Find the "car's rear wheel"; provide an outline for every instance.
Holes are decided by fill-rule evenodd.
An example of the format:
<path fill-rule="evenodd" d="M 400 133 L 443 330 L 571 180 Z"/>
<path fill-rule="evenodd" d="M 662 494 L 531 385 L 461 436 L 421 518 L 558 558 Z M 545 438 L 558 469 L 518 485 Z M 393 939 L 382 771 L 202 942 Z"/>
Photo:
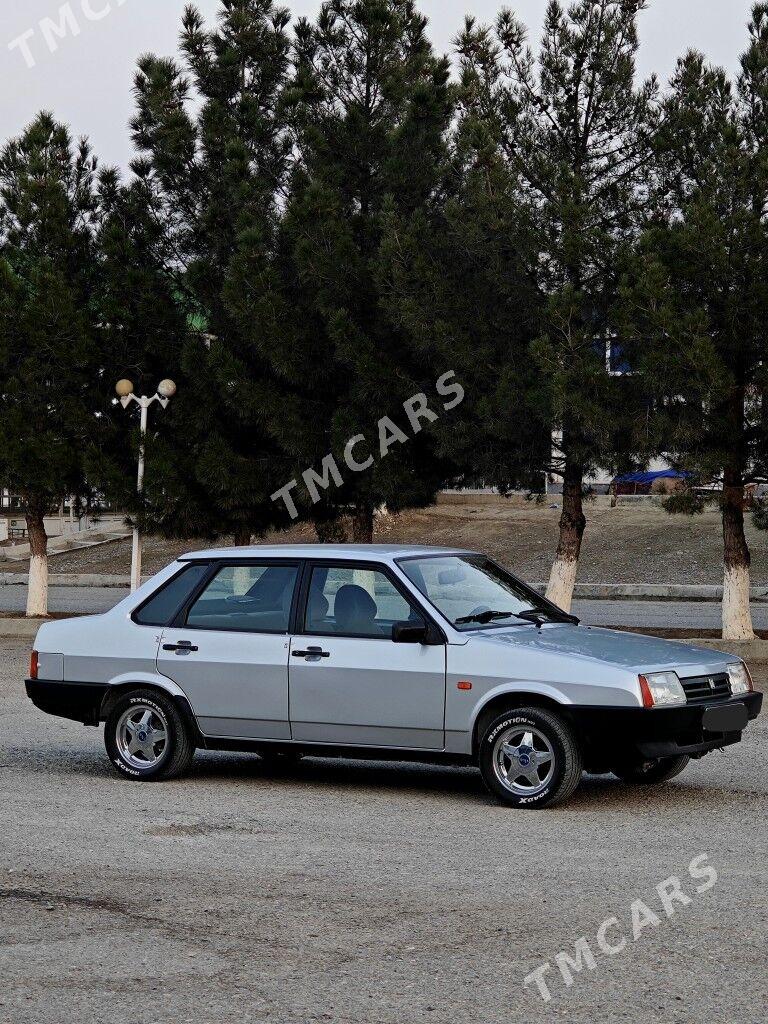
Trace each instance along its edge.
<path fill-rule="evenodd" d="M 583 769 L 582 756 L 571 727 L 561 715 L 547 709 L 534 707 L 507 710 L 488 723 L 480 740 L 478 762 L 485 785 L 504 803 L 515 808 L 541 808 L 563 802 L 573 794 L 581 778 Z"/>
<path fill-rule="evenodd" d="M 137 690 L 126 694 L 117 701 L 110 712 L 105 725 L 105 746 L 113 766 L 125 777 L 138 781 L 167 780 L 181 775 L 189 768 L 195 748 L 188 728 L 172 699 L 152 690 Z"/>
<path fill-rule="evenodd" d="M 686 754 L 673 757 L 631 762 L 615 767 L 612 773 L 627 783 L 647 785 L 665 782 L 679 775 L 689 763 L 690 758 Z"/>

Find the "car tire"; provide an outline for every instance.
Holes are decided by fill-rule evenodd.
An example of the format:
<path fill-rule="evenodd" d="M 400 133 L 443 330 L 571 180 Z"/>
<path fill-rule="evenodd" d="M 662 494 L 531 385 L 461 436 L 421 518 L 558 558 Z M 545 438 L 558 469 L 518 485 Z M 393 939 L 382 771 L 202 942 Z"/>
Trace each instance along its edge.
<path fill-rule="evenodd" d="M 123 695 L 111 709 L 105 724 L 105 746 L 113 767 L 124 777 L 136 781 L 160 781 L 179 777 L 187 771 L 194 755 L 195 747 L 190 730 L 172 698 L 152 690 L 136 690 Z"/>
<path fill-rule="evenodd" d="M 483 730 L 478 751 L 478 762 L 482 777 L 488 789 L 504 804 L 521 809 L 538 809 L 564 802 L 573 794 L 581 779 L 583 771 L 582 755 L 572 729 L 564 717 L 548 709 L 537 707 L 523 707 L 509 710 L 491 720 Z"/>
<path fill-rule="evenodd" d="M 633 784 L 649 785 L 665 782 L 679 775 L 691 760 L 687 754 L 673 757 L 637 762 L 613 768 L 613 774 L 624 781 Z"/>

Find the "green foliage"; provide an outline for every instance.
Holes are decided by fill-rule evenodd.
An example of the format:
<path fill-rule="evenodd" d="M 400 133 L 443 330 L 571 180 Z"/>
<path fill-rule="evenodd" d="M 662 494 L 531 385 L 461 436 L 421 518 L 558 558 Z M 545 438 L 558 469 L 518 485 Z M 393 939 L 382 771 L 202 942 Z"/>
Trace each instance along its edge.
<path fill-rule="evenodd" d="M 86 459 L 103 431 L 98 415 L 97 385 L 103 369 L 97 317 L 94 227 L 98 213 L 95 158 L 84 141 L 75 149 L 67 131 L 48 114 L 40 114 L 20 138 L 10 141 L 0 154 L 0 483 L 23 500 L 23 512 L 38 524 L 68 496 L 84 499 L 91 493 L 86 477 Z"/>
<path fill-rule="evenodd" d="M 674 492 L 661 501 L 661 505 L 667 513 L 672 515 L 677 514 L 698 515 L 703 514 L 706 504 L 704 498 L 691 488 L 686 487 Z"/>
<path fill-rule="evenodd" d="M 266 427 L 292 461 L 292 471 L 281 484 L 318 464 L 330 452 L 342 468 L 344 447 L 354 435 L 375 433 L 377 420 L 388 415 L 411 435 L 401 407 L 404 400 L 421 391 L 434 396 L 434 381 L 452 365 L 433 365 L 418 352 L 387 306 L 385 291 L 391 253 L 386 249 L 387 227 L 392 219 L 414 216 L 428 207 L 435 197 L 452 108 L 447 61 L 435 57 L 425 35 L 425 20 L 404 0 L 333 0 L 322 5 L 316 24 L 302 19 L 296 25 L 296 71 L 288 97 L 297 161 L 292 170 L 276 261 L 262 269 L 257 238 L 242 247 L 228 292 L 229 309 L 254 352 L 268 363 L 275 383 L 269 394 L 259 393 Z M 428 429 L 361 474 L 344 473 L 344 487 L 327 492 L 327 506 L 311 509 L 313 517 L 331 517 L 350 508 L 367 519 L 381 502 L 393 510 L 429 503 L 448 472 L 431 445 Z M 270 273 L 270 298 L 254 312 L 251 283 Z"/>
<path fill-rule="evenodd" d="M 155 302 L 163 310 L 153 321 L 164 337 L 156 347 L 148 337 L 139 347 L 139 372 L 153 380 L 158 375 L 178 378 L 179 391 L 148 449 L 147 490 L 143 519 L 153 529 L 182 536 L 261 534 L 274 523 L 278 510 L 269 497 L 285 481 L 289 466 L 265 425 L 265 407 L 272 395 L 270 368 L 250 336 L 269 307 L 278 242 L 279 206 L 287 175 L 291 146 L 283 106 L 290 56 L 287 12 L 269 0 L 229 0 L 221 9 L 217 25 L 209 31 L 200 13 L 190 5 L 184 13 L 180 63 L 151 55 L 141 58 L 135 84 L 137 111 L 131 126 L 139 155 L 133 164 L 135 180 L 125 200 L 135 213 L 126 253 L 140 251 L 147 259 L 143 283 L 128 306 L 129 321 L 138 322 Z M 249 312 L 244 324 L 231 310 L 227 297 L 244 259 L 249 261 L 250 277 L 243 283 Z M 123 337 L 130 338 L 130 324 L 120 324 Z"/>
<path fill-rule="evenodd" d="M 699 53 L 691 52 L 679 61 L 664 108 L 664 127 L 657 142 L 656 221 L 644 235 L 625 293 L 628 333 L 633 332 L 632 359 L 655 393 L 653 433 L 659 438 L 659 449 L 678 464 L 708 479 L 722 474 L 729 493 L 766 473 L 765 369 L 768 350 L 765 327 L 768 310 L 768 236 L 763 215 L 768 201 L 768 145 L 764 100 L 768 94 L 768 6 L 756 4 L 750 29 L 750 42 L 737 83 L 732 84 L 722 69 L 710 67 Z M 737 510 L 742 499 L 735 493 L 732 505 Z"/>
<path fill-rule="evenodd" d="M 754 502 L 751 512 L 752 522 L 755 528 L 761 531 L 768 531 L 768 501 L 765 496 Z"/>
<path fill-rule="evenodd" d="M 526 45 L 526 30 L 511 12 L 503 10 L 493 31 L 468 18 L 460 41 L 463 115 L 459 142 L 467 160 L 486 169 L 488 202 L 500 208 L 522 269 L 539 292 L 542 305 L 537 337 L 530 350 L 551 410 L 553 427 L 561 432 L 562 441 L 554 467 L 578 478 L 594 465 L 612 465 L 622 453 L 643 451 L 645 412 L 642 397 L 628 380 L 619 382 L 607 372 L 605 346 L 613 331 L 613 314 L 622 257 L 647 212 L 645 183 L 657 117 L 656 80 L 635 87 L 636 18 L 645 3 L 613 0 L 579 0 L 566 8 L 555 0 L 547 5 L 544 36 L 536 58 Z"/>

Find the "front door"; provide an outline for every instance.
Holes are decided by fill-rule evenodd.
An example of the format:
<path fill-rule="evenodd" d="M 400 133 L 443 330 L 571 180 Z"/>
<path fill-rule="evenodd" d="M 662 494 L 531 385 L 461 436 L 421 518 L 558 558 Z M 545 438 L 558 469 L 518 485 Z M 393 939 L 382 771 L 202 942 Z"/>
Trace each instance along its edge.
<path fill-rule="evenodd" d="M 444 748 L 446 646 L 394 643 L 391 637 L 394 623 L 424 618 L 383 569 L 339 563 L 312 566 L 303 618 L 303 634 L 292 637 L 289 680 L 292 735 L 295 740 L 341 744 L 430 749 Z"/>
<path fill-rule="evenodd" d="M 298 575 L 298 565 L 250 562 L 221 566 L 186 612 L 181 628 L 168 627 L 164 631 L 158 657 L 158 669 L 178 683 L 187 696 L 204 736 L 240 738 L 290 739 L 288 692 L 289 626 L 292 602 Z"/>

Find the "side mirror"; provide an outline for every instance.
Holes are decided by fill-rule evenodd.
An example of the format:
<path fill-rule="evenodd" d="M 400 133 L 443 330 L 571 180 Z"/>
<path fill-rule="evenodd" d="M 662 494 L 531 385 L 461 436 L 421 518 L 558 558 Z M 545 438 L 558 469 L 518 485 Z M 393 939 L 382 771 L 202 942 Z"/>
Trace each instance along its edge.
<path fill-rule="evenodd" d="M 392 640 L 396 643 L 421 644 L 426 643 L 427 637 L 427 627 L 425 623 L 416 624 L 409 622 L 402 622 L 393 624 L 392 633 Z"/>

